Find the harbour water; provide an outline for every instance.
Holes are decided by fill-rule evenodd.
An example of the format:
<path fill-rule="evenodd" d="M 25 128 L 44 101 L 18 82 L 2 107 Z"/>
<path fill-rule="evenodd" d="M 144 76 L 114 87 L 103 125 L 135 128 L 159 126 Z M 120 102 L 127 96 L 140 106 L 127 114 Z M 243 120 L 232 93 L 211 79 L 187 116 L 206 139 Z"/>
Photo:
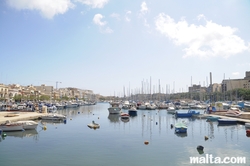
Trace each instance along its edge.
<path fill-rule="evenodd" d="M 138 110 L 137 116 L 131 117 L 128 122 L 123 122 L 118 115 L 109 115 L 107 108 L 109 107 L 109 103 L 98 103 L 95 105 L 85 106 L 57 111 L 68 116 L 66 123 L 59 123 L 43 122 L 39 121 L 39 125 L 36 130 L 20 132 L 7 132 L 7 137 L 0 139 L 0 166 L 86 166 L 159 166 L 164 166 L 169 165 L 173 166 L 190 165 L 190 157 L 204 157 L 208 155 L 221 158 L 228 157 L 246 157 L 246 164 L 218 164 L 221 165 L 250 165 L 250 138 L 246 136 L 246 131 L 245 126 L 241 124 L 228 126 L 218 126 L 217 122 L 208 122 L 204 119 L 175 118 L 172 114 L 168 114 L 166 110 Z M 174 129 L 170 125 L 184 120 L 188 126 L 187 134 L 175 134 Z M 100 129 L 91 129 L 86 126 L 93 121 L 100 124 Z M 204 148 L 204 153 L 200 154 L 195 147 L 201 144 Z M 209 163 L 207 164 L 195 164 L 198 165 L 216 165 Z M 147 145 L 143 144 L 146 140 L 150 143 Z M 203 139 L 207 136 L 208 140 Z M 128 110 L 122 110 L 124 113 Z"/>

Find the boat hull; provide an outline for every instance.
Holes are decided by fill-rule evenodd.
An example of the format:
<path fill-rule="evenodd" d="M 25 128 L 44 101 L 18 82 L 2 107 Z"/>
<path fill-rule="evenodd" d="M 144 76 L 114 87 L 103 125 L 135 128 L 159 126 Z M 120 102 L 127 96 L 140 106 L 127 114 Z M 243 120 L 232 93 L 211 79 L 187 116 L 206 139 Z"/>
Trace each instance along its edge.
<path fill-rule="evenodd" d="M 221 125 L 236 125 L 237 124 L 237 120 L 227 119 L 218 119 L 218 124 Z"/>
<path fill-rule="evenodd" d="M 18 124 L 14 125 L 0 125 L 0 129 L 3 131 L 23 131 L 24 129 L 22 125 L 21 124 Z"/>
<path fill-rule="evenodd" d="M 121 110 L 121 108 L 119 107 L 112 107 L 108 108 L 109 113 L 112 114 L 119 114 Z"/>

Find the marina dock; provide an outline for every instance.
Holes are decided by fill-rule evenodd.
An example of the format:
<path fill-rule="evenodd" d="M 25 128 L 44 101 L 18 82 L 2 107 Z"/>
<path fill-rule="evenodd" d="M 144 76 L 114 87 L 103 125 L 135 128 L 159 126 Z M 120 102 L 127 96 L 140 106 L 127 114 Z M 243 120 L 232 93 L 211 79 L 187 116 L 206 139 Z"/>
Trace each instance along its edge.
<path fill-rule="evenodd" d="M 250 112 L 243 112 L 242 115 L 241 115 L 237 117 L 233 117 L 224 115 L 221 113 L 204 114 L 203 114 L 197 117 L 198 118 L 204 118 L 204 119 L 208 116 L 221 117 L 219 118 L 225 119 L 229 119 L 236 120 L 240 123 L 250 123 Z"/>
<path fill-rule="evenodd" d="M 32 112 L 11 112 L 4 111 L 0 112 L 0 124 L 5 123 L 7 120 L 12 121 L 30 120 L 34 120 L 37 119 L 43 115 L 44 115 L 44 113 Z"/>

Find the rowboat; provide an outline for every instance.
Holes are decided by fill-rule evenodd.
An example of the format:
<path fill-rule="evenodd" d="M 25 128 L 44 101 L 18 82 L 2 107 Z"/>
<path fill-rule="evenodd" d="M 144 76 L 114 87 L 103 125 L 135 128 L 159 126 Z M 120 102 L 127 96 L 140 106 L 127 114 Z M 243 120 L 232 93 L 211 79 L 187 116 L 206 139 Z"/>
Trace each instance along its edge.
<path fill-rule="evenodd" d="M 89 128 L 97 129 L 95 128 L 100 128 L 100 125 L 99 124 L 94 122 L 95 121 L 91 121 L 93 122 L 87 125 Z"/>

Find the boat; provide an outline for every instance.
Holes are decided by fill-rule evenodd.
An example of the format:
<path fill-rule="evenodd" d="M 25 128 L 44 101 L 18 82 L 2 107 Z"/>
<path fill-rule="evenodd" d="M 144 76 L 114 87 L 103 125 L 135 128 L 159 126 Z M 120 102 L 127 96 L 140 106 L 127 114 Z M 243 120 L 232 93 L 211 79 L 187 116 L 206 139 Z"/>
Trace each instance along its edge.
<path fill-rule="evenodd" d="M 41 116 L 41 119 L 44 120 L 65 120 L 66 118 L 66 116 L 61 114 L 53 113 L 49 113 L 49 114 Z"/>
<path fill-rule="evenodd" d="M 181 122 L 176 124 L 175 125 L 175 133 L 187 133 L 187 125 L 185 123 Z"/>
<path fill-rule="evenodd" d="M 219 121 L 217 120 L 222 118 L 218 117 L 212 116 L 208 116 L 206 117 L 207 121 Z"/>
<path fill-rule="evenodd" d="M 100 128 L 100 125 L 99 124 L 94 122 L 95 121 L 91 121 L 93 122 L 87 125 L 89 128 L 97 129 L 95 128 Z"/>
<path fill-rule="evenodd" d="M 237 120 L 231 119 L 218 119 L 218 125 L 236 125 L 237 124 Z"/>
<path fill-rule="evenodd" d="M 172 114 L 176 113 L 176 111 L 175 107 L 171 106 L 170 105 L 167 109 L 168 114 L 169 113 L 173 113 Z"/>
<path fill-rule="evenodd" d="M 130 116 L 136 116 L 137 114 L 137 108 L 134 106 L 133 106 L 129 108 L 128 112 Z"/>
<path fill-rule="evenodd" d="M 250 123 L 245 123 L 245 127 L 248 128 L 250 128 Z"/>
<path fill-rule="evenodd" d="M 79 106 L 78 103 L 70 101 L 68 101 L 65 106 L 65 108 L 75 108 Z"/>
<path fill-rule="evenodd" d="M 191 110 L 187 111 L 189 112 L 184 113 L 180 113 L 176 111 L 176 114 L 175 114 L 178 119 L 178 117 L 183 118 L 190 117 L 199 115 L 201 113 L 199 112 L 198 112 Z"/>
<path fill-rule="evenodd" d="M 109 113 L 112 114 L 119 114 L 121 110 L 120 105 L 119 107 L 120 103 L 116 102 L 112 102 L 110 103 L 111 107 L 108 108 Z"/>
<path fill-rule="evenodd" d="M 0 125 L 0 130 L 5 131 L 23 131 L 24 129 L 22 124 L 14 123 L 11 122 L 7 120 L 5 123 L 1 124 Z"/>
<path fill-rule="evenodd" d="M 242 114 L 240 109 L 239 109 L 235 107 L 231 107 L 226 113 L 225 115 L 228 116 L 236 117 L 241 115 Z"/>
<path fill-rule="evenodd" d="M 129 119 L 130 115 L 127 113 L 121 113 L 120 116 L 121 119 Z"/>
<path fill-rule="evenodd" d="M 26 121 L 18 121 L 13 123 L 23 124 L 21 125 L 23 125 L 23 129 L 25 130 L 29 130 L 36 129 L 36 128 L 38 125 L 38 123 L 34 121 L 28 120 Z"/>

